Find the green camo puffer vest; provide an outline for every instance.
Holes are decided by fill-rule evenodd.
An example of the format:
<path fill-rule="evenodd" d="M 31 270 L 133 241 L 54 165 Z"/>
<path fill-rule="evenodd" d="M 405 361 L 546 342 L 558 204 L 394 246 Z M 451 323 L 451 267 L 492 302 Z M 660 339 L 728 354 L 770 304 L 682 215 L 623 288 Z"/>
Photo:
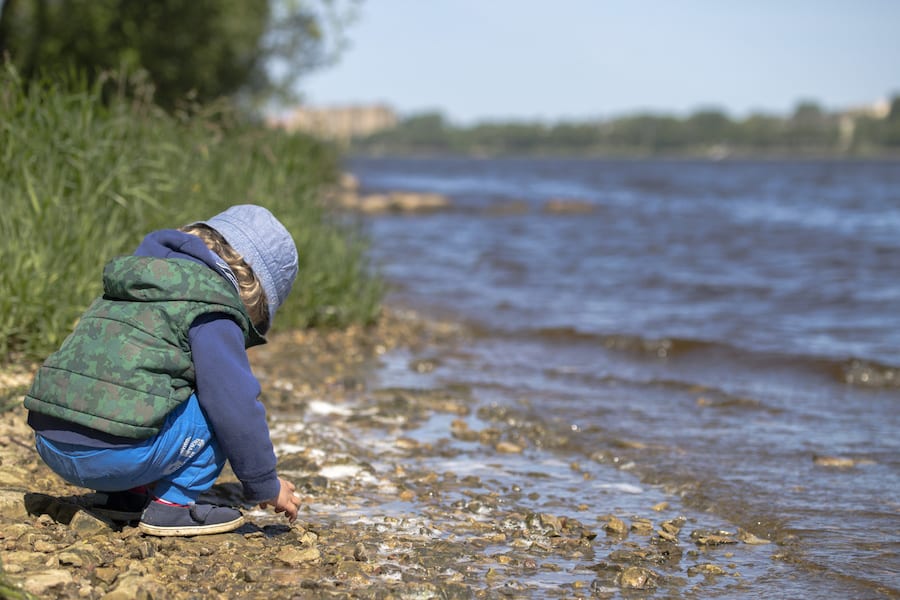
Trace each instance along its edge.
<path fill-rule="evenodd" d="M 191 395 L 196 385 L 188 335 L 189 327 L 197 317 L 207 313 L 226 313 L 242 327 L 247 347 L 265 342 L 252 325 L 237 291 L 226 279 L 208 267 L 190 260 L 127 256 L 114 259 L 107 264 L 103 272 L 104 294 L 91 305 L 60 349 L 49 357 L 40 368 L 25 401 L 26 408 L 115 435 L 138 439 L 154 436 L 168 413 Z"/>

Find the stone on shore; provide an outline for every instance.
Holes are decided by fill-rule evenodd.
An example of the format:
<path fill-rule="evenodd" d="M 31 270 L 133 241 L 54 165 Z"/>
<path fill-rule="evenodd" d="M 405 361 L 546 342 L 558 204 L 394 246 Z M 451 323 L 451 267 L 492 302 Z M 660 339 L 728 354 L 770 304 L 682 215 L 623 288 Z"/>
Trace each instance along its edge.
<path fill-rule="evenodd" d="M 23 581 L 22 588 L 28 592 L 43 597 L 49 597 L 49 592 L 54 589 L 69 584 L 73 582 L 73 578 L 70 572 L 64 569 L 50 569 L 42 571 L 33 572 Z"/>
<path fill-rule="evenodd" d="M 23 492 L 16 490 L 4 489 L 0 489 L 0 514 L 7 518 L 14 519 L 20 519 L 25 518 L 28 514 L 25 505 Z"/>
<path fill-rule="evenodd" d="M 543 212 L 548 214 L 565 215 L 580 215 L 589 214 L 595 212 L 596 206 L 592 203 L 584 200 L 560 198 L 554 198 L 545 202 L 543 206 Z"/>
<path fill-rule="evenodd" d="M 342 192 L 338 197 L 338 203 L 343 209 L 355 210 L 367 214 L 432 212 L 449 208 L 451 204 L 449 199 L 442 194 L 434 193 L 399 191 L 384 193 L 364 194 L 360 195 L 354 192 Z"/>

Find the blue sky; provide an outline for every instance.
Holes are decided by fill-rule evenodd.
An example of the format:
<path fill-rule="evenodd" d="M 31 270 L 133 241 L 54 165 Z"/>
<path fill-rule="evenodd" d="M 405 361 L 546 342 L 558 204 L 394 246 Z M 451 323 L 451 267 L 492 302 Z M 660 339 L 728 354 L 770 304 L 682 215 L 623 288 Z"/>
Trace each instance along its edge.
<path fill-rule="evenodd" d="M 755 111 L 786 114 L 800 101 L 809 99 L 835 110 L 874 102 L 900 93 L 900 0 L 363 0 L 356 21 L 348 28 L 349 45 L 336 65 L 304 78 L 300 87 L 307 103 L 317 106 L 383 102 L 405 115 L 436 109 L 458 123 L 504 119 L 552 121 L 587 118 L 608 118 L 644 110 L 684 115 L 700 108 L 719 108 L 738 118 Z"/>

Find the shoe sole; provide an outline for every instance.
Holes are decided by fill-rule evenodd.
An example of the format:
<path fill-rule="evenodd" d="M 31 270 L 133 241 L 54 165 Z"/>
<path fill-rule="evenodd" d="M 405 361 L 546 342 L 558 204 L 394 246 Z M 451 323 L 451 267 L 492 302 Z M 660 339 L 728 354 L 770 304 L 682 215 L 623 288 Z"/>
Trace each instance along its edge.
<path fill-rule="evenodd" d="M 239 527 L 244 523 L 244 517 L 241 516 L 231 521 L 222 523 L 205 525 L 185 526 L 160 526 L 152 525 L 142 522 L 138 526 L 141 531 L 149 535 L 159 536 L 163 537 L 168 536 L 190 536 L 214 534 L 230 532 Z"/>

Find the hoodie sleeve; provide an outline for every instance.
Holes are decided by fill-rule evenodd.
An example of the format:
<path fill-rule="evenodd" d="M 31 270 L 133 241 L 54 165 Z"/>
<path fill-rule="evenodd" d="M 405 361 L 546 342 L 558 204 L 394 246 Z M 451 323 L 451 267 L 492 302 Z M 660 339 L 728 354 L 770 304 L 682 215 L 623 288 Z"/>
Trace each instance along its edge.
<path fill-rule="evenodd" d="M 242 483 L 245 497 L 248 502 L 257 503 L 276 498 L 281 488 L 276 471 L 276 459 L 267 424 L 265 408 L 259 400 L 260 386 L 251 369 L 244 345 L 243 333 L 236 323 L 224 315 L 208 315 L 198 319 L 190 329 L 189 336 L 196 376 L 196 391 L 199 402 L 211 424 L 213 431 L 235 474 Z"/>

